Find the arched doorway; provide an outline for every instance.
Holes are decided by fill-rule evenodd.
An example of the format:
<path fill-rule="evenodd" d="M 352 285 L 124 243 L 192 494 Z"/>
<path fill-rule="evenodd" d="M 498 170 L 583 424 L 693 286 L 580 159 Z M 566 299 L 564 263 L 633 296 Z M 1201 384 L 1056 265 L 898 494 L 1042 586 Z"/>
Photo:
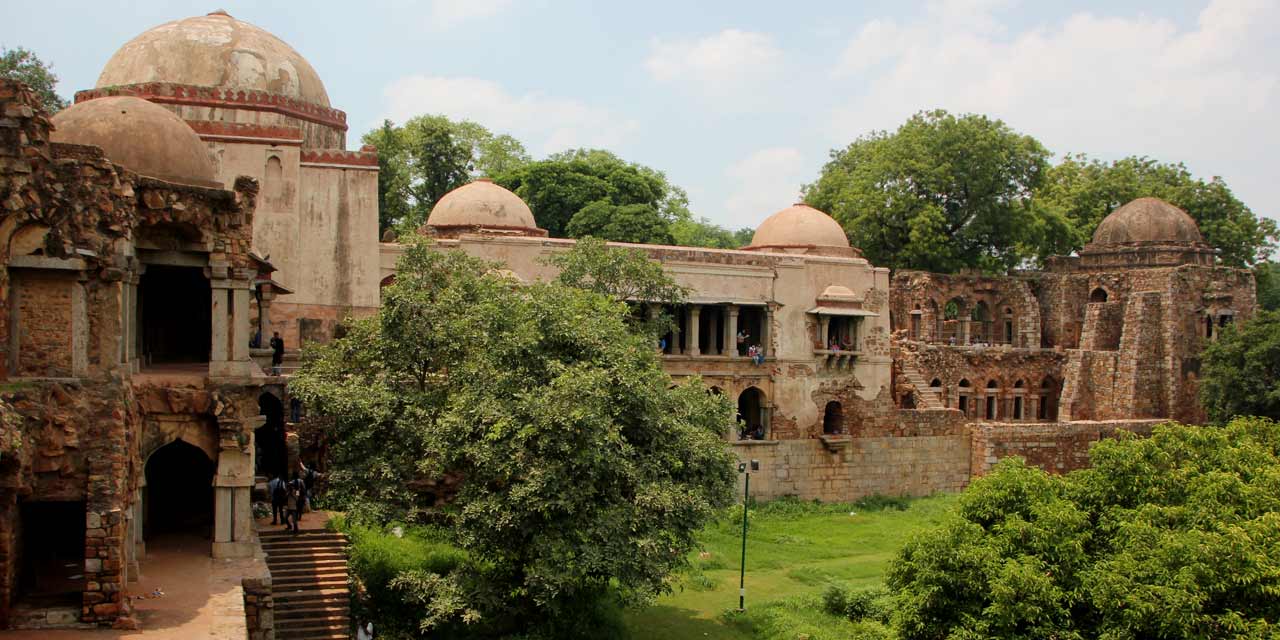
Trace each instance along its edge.
<path fill-rule="evenodd" d="M 263 392 L 259 398 L 259 411 L 266 419 L 265 423 L 255 430 L 255 440 L 257 451 L 256 472 L 269 478 L 287 473 L 287 451 L 285 442 L 284 410 L 280 399 L 270 392 Z"/>
<path fill-rule="evenodd" d="M 831 401 L 826 404 L 824 411 L 823 426 L 823 433 L 826 435 L 835 435 L 844 433 L 844 426 L 842 406 L 838 401 Z"/>
<path fill-rule="evenodd" d="M 1089 299 L 1089 303 L 1102 303 L 1108 301 L 1108 295 L 1105 289 L 1098 287 L 1091 292 Z"/>
<path fill-rule="evenodd" d="M 214 493 L 213 480 L 216 464 L 199 448 L 180 439 L 158 448 L 147 460 L 145 469 L 146 485 L 144 536 L 149 538 L 156 534 L 177 533 L 197 534 L 210 539 L 214 515 Z"/>
<path fill-rule="evenodd" d="M 763 440 L 765 436 L 765 409 L 764 394 L 757 387 L 749 387 L 741 393 L 738 399 L 738 420 L 742 431 L 740 435 L 741 439 Z"/>

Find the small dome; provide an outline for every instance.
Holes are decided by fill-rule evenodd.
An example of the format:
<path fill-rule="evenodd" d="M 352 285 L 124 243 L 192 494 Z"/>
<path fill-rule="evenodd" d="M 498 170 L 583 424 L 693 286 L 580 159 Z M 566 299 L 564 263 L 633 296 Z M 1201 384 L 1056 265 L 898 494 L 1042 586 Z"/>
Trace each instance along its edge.
<path fill-rule="evenodd" d="M 757 229 L 748 248 L 782 248 L 821 247 L 849 249 L 851 245 L 842 227 L 829 215 L 805 204 L 799 203 L 778 212 L 763 221 Z"/>
<path fill-rule="evenodd" d="M 76 104 L 55 114 L 51 119 L 55 128 L 51 135 L 52 142 L 100 146 L 108 159 L 139 174 L 171 182 L 208 187 L 223 188 L 222 183 L 218 182 L 208 148 L 185 122 L 167 109 L 142 99 L 133 97 L 105 97 Z"/>
<path fill-rule="evenodd" d="M 426 225 L 433 227 L 479 227 L 499 229 L 536 229 L 536 224 L 533 214 L 525 202 L 514 193 L 486 179 L 480 179 L 457 188 L 444 195 L 431 210 Z"/>
<path fill-rule="evenodd" d="M 1107 245 L 1142 243 L 1204 243 L 1203 238 L 1194 219 L 1183 210 L 1158 198 L 1146 197 L 1133 200 L 1112 212 L 1099 224 L 1093 236 L 1093 245 Z"/>
<path fill-rule="evenodd" d="M 327 107 L 330 103 L 327 93 L 316 71 L 297 51 L 272 34 L 256 26 L 232 17 L 223 11 L 166 23 L 142 33 L 122 46 L 107 63 L 97 81 L 96 88 L 158 82 L 232 89 L 264 91 Z"/>
<path fill-rule="evenodd" d="M 822 300 L 858 300 L 856 294 L 846 286 L 833 284 L 826 287 L 818 297 Z"/>

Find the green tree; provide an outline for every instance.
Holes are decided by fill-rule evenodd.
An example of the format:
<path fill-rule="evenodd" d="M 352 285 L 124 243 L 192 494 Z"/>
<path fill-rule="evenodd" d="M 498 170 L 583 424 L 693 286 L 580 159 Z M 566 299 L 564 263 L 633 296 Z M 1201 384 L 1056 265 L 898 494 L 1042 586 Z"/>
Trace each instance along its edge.
<path fill-rule="evenodd" d="M 704 247 L 724 249 L 737 249 L 749 245 L 755 230 L 751 228 L 743 228 L 733 231 L 714 224 L 706 218 L 690 219 L 679 219 L 670 224 L 670 231 L 674 244 L 682 246 Z"/>
<path fill-rule="evenodd" d="M 829 213 L 844 226 L 852 241 L 874 265 L 896 268 L 914 268 L 945 272 L 971 267 L 995 272 L 1016 266 L 1028 259 L 1053 252 L 1071 225 L 1062 217 L 1035 206 L 1031 196 L 1040 185 L 1048 166 L 1049 153 L 1035 138 L 1017 133 L 1000 121 L 975 114 L 956 116 L 941 110 L 917 113 L 895 132 L 874 132 L 833 153 L 817 181 L 804 187 L 805 202 Z"/>
<path fill-rule="evenodd" d="M 689 293 L 688 289 L 678 284 L 657 261 L 653 260 L 641 249 L 610 247 L 601 239 L 588 237 L 578 241 L 570 251 L 551 255 L 543 261 L 559 270 L 556 282 L 566 286 L 593 292 L 621 301 L 650 303 L 668 307 L 682 304 Z M 672 328 L 672 319 L 664 314 L 653 317 L 635 310 L 629 316 L 632 325 L 641 329 L 650 340 L 664 334 Z"/>
<path fill-rule="evenodd" d="M 18 80 L 28 84 L 37 95 L 46 111 L 51 115 L 69 106 L 69 102 L 56 93 L 58 78 L 51 66 L 45 63 L 32 52 L 22 47 L 11 49 L 0 47 L 0 77 Z"/>
<path fill-rule="evenodd" d="M 1211 421 L 1222 423 L 1235 416 L 1258 415 L 1280 420 L 1280 311 L 1261 311 L 1255 316 L 1238 327 L 1226 327 L 1219 335 L 1218 339 L 1207 347 L 1202 355 L 1200 398 Z"/>
<path fill-rule="evenodd" d="M 626 162 L 608 151 L 578 149 L 552 155 L 544 160 L 526 164 L 511 172 L 495 177 L 495 181 L 519 195 L 530 207 L 539 225 L 555 237 L 597 236 L 609 240 L 639 242 L 670 242 L 669 224 L 689 217 L 687 196 L 683 190 L 669 183 L 664 174 L 645 166 Z M 573 218 L 590 206 L 604 202 L 592 209 L 571 229 Z M 607 217 L 616 213 L 626 218 L 618 224 L 609 224 Z"/>
<path fill-rule="evenodd" d="M 1258 217 L 1236 197 L 1221 178 L 1214 177 L 1207 181 L 1195 178 L 1182 163 L 1168 164 L 1144 157 L 1129 157 L 1107 163 L 1076 154 L 1069 155 L 1047 172 L 1045 182 L 1037 189 L 1036 198 L 1044 207 L 1067 218 L 1075 229 L 1071 250 L 1079 249 L 1088 241 L 1103 218 L 1120 206 L 1139 197 L 1158 197 L 1186 210 L 1196 221 L 1207 243 L 1219 249 L 1221 260 L 1230 266 L 1247 266 L 1265 260 L 1276 247 L 1277 227 L 1273 220 Z"/>
<path fill-rule="evenodd" d="M 410 234 L 425 221 L 436 201 L 446 193 L 479 177 L 515 170 L 529 161 L 529 156 L 519 141 L 507 134 L 494 134 L 484 127 L 471 121 L 454 121 L 438 114 L 413 117 L 399 127 L 388 120 L 379 128 L 362 136 L 363 143 L 378 146 L 381 173 L 379 182 L 380 232 L 397 225 L 401 236 Z"/>
<path fill-rule="evenodd" d="M 1280 263 L 1271 261 L 1257 263 L 1254 270 L 1257 294 L 1258 304 L 1261 309 L 1273 311 L 1280 311 Z"/>
<path fill-rule="evenodd" d="M 556 282 L 519 286 L 501 275 L 500 266 L 417 241 L 406 249 L 376 317 L 352 320 L 345 337 L 312 348 L 290 386 L 306 403 L 334 419 L 329 481 L 335 502 L 354 517 L 377 524 L 434 522 L 472 561 L 464 571 L 407 571 L 396 580 L 411 605 L 420 606 L 422 630 L 456 638 L 457 627 L 493 635 L 517 630 L 570 628 L 586 603 L 610 589 L 625 602 L 643 602 L 668 589 L 667 575 L 684 564 L 698 529 L 732 498 L 732 457 L 722 437 L 732 418 L 732 406 L 695 379 L 670 389 L 649 336 L 628 327 L 628 306 L 613 297 Z M 445 500 L 429 488 L 454 481 L 457 491 Z"/>
<path fill-rule="evenodd" d="M 1130 639 L 1273 638 L 1280 629 L 1280 424 L 1261 418 L 1239 418 L 1221 429 L 1168 424 L 1157 427 L 1151 438 L 1126 437 L 1101 441 L 1090 449 L 1091 468 L 1053 477 L 1015 457 L 1000 461 L 991 475 L 976 480 L 964 493 L 956 512 L 939 528 L 912 539 L 889 566 L 888 583 L 897 594 L 893 625 L 902 640 L 1055 639 Z"/>

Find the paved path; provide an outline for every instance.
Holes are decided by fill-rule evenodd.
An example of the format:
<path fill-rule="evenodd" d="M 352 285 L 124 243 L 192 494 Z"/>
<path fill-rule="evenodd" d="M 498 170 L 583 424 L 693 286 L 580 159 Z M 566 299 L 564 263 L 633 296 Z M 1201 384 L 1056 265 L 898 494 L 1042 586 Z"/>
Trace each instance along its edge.
<path fill-rule="evenodd" d="M 143 629 L 138 631 L 94 630 L 77 631 L 62 630 L 0 631 L 0 640 L 110 640 L 118 638 L 154 640 L 243 640 L 246 635 L 241 577 L 252 570 L 253 560 L 215 560 L 209 557 L 210 542 L 198 537 L 170 537 L 148 542 L 147 555 L 141 567 L 140 581 L 127 585 L 127 595 L 133 597 L 135 616 L 141 621 Z M 149 597 L 157 589 L 163 590 L 164 597 Z"/>

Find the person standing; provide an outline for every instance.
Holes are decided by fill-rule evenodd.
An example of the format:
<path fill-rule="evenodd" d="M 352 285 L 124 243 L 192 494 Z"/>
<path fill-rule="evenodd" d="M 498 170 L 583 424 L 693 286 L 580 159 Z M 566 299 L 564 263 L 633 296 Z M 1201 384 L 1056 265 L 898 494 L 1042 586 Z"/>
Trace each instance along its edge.
<path fill-rule="evenodd" d="M 288 500 L 288 492 L 284 478 L 278 474 L 268 483 L 269 495 L 271 496 L 272 508 L 272 524 L 283 524 L 288 526 L 288 516 L 286 508 Z"/>
<path fill-rule="evenodd" d="M 289 483 L 288 498 L 287 508 L 291 531 L 295 536 L 299 531 L 299 525 L 302 509 L 305 503 L 305 489 L 302 482 L 295 473 Z"/>
<path fill-rule="evenodd" d="M 280 376 L 281 372 L 284 353 L 284 341 L 280 336 L 279 332 L 273 332 L 273 336 L 270 341 L 270 346 L 272 350 L 272 374 L 275 376 Z"/>

